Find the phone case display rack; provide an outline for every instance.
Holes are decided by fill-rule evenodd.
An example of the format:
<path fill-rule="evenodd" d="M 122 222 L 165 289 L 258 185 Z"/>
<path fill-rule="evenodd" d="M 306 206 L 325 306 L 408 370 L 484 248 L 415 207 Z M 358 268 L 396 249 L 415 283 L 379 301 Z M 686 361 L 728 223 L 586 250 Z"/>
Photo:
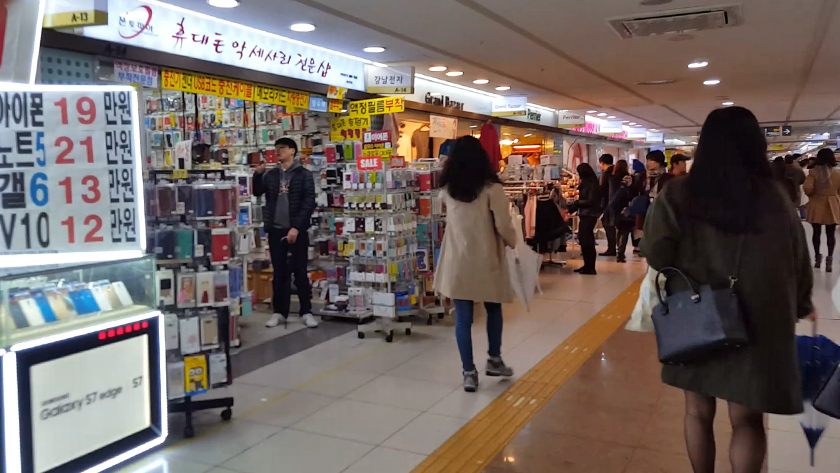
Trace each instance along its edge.
<path fill-rule="evenodd" d="M 421 281 L 422 293 L 420 299 L 420 312 L 427 317 L 427 325 L 432 325 L 435 314 L 441 320 L 447 311 L 439 297 L 435 294 L 434 285 L 434 275 L 440 253 L 445 227 L 445 208 L 439 194 L 439 178 L 441 170 L 438 160 L 432 159 L 421 159 L 412 163 L 415 172 L 418 189 L 417 197 L 418 201 L 417 211 L 418 219 L 417 236 L 418 240 L 417 259 Z"/>
<path fill-rule="evenodd" d="M 184 437 L 193 437 L 192 413 L 199 410 L 222 408 L 221 418 L 228 421 L 232 415 L 233 397 L 193 401 L 192 397 L 212 389 L 232 384 L 230 346 L 238 338 L 237 321 L 243 306 L 250 307 L 251 301 L 247 294 L 243 295 L 245 271 L 241 258 L 236 254 L 233 243 L 237 235 L 238 183 L 221 170 L 188 170 L 186 179 L 174 179 L 170 171 L 152 171 L 145 187 L 150 248 L 157 257 L 160 311 L 164 312 L 169 406 L 170 412 L 184 412 L 186 417 Z"/>

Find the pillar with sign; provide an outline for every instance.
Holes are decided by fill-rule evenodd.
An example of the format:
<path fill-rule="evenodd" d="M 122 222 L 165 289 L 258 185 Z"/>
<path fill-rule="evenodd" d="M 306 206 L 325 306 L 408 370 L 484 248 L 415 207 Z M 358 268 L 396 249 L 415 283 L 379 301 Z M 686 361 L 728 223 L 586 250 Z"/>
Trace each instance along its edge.
<path fill-rule="evenodd" d="M 144 196 L 140 181 L 141 172 L 137 94 L 131 87 L 7 86 L 0 96 L 0 280 L 0 366 L 2 370 L 2 451 L 5 473 L 102 470 L 162 443 L 168 434 L 162 314 L 157 310 L 154 256 L 145 256 Z M 85 435 L 79 435 L 79 426 L 86 426 Z"/>

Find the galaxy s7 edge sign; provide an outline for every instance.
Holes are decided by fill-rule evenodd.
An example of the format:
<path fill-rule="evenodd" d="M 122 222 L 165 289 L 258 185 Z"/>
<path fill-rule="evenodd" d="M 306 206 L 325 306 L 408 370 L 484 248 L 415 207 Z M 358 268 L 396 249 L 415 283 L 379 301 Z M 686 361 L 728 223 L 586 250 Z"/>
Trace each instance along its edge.
<path fill-rule="evenodd" d="M 65 357 L 40 363 L 30 368 L 31 384 L 32 443 L 35 473 L 46 472 L 82 456 L 149 428 L 151 424 L 148 351 L 150 339 L 145 335 L 84 351 Z"/>

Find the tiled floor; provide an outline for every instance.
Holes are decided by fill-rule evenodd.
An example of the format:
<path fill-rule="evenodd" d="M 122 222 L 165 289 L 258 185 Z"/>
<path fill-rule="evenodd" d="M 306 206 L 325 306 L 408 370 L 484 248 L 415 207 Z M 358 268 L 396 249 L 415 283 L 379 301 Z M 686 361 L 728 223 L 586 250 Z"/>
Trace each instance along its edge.
<path fill-rule="evenodd" d="M 460 363 L 454 337 L 453 321 L 449 317 L 431 327 L 419 323 L 410 337 L 399 335 L 390 345 L 377 335 L 361 340 L 350 332 L 237 378 L 232 388 L 215 394 L 235 397 L 234 421 L 221 424 L 217 412 L 202 412 L 195 418 L 197 437 L 187 441 L 180 440 L 182 419 L 173 414 L 171 436 L 165 447 L 121 469 L 125 472 L 214 473 L 310 472 L 315 473 L 408 473 L 516 380 L 481 378 L 479 392 L 470 395 L 461 389 Z M 523 374 L 644 273 L 645 264 L 637 258 L 626 265 L 603 263 L 596 278 L 571 273 L 571 268 L 546 270 L 541 279 L 543 294 L 536 297 L 529 313 L 519 304 L 506 305 L 503 352 L 507 363 Z M 474 351 L 478 365 L 482 365 L 487 346 L 483 315 L 477 314 L 474 329 Z"/>

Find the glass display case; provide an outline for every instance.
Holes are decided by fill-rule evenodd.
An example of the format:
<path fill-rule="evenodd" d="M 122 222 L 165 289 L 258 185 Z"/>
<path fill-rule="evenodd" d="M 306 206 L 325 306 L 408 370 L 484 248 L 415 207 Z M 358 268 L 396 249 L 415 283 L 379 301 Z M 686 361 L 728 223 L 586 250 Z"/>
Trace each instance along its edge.
<path fill-rule="evenodd" d="M 17 344 L 137 315 L 156 310 L 157 300 L 155 277 L 156 265 L 154 255 L 139 258 L 36 271 L 9 276 L 0 277 L 0 293 L 2 300 L 0 307 L 0 348 L 8 348 Z"/>

